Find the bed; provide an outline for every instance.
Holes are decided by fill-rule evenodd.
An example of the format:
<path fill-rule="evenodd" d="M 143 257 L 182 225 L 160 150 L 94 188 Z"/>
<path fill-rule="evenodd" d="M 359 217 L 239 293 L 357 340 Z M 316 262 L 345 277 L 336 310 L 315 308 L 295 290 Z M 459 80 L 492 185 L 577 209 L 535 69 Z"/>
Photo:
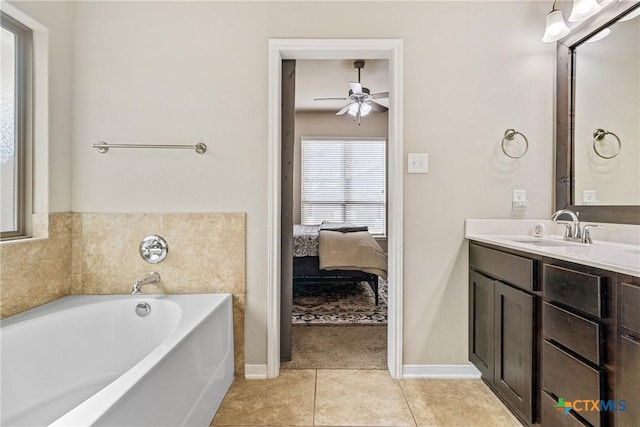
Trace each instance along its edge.
<path fill-rule="evenodd" d="M 356 227 L 345 224 L 325 223 L 319 225 L 294 225 L 293 236 L 293 277 L 294 285 L 298 283 L 353 282 L 366 281 L 374 292 L 376 305 L 378 305 L 378 283 L 379 277 L 386 279 L 386 256 L 365 227 Z"/>

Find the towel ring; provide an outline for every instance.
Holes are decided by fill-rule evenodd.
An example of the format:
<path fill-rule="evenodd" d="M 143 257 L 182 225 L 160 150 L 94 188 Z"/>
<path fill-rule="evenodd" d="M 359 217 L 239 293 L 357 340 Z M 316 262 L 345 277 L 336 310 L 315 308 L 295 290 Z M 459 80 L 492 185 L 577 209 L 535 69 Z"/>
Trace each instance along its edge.
<path fill-rule="evenodd" d="M 598 128 L 598 129 L 594 130 L 593 135 L 594 138 L 593 143 L 593 149 L 598 156 L 604 159 L 611 159 L 617 156 L 621 151 L 622 145 L 620 139 L 615 133 Z M 617 150 L 612 155 L 608 156 L 604 155 L 598 151 L 597 147 L 597 143 L 603 140 L 607 135 L 612 135 L 616 139 L 617 143 Z"/>
<path fill-rule="evenodd" d="M 519 159 L 523 157 L 527 152 L 529 148 L 529 144 L 528 140 L 525 135 L 513 129 L 507 129 L 502 140 L 501 145 L 502 150 L 507 157 L 514 159 Z M 505 147 L 506 141 L 513 141 L 517 135 L 521 135 L 525 143 L 525 147 L 522 153 L 518 156 L 514 156 L 508 153 Z"/>

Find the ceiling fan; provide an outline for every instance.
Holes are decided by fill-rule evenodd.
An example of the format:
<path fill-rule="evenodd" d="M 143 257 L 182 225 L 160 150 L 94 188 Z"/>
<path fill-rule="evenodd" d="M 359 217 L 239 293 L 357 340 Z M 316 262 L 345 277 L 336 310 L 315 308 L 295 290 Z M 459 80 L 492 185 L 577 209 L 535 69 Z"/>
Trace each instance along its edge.
<path fill-rule="evenodd" d="M 361 86 L 361 71 L 365 65 L 365 60 L 356 60 L 353 65 L 358 71 L 358 82 L 349 82 L 350 89 L 349 94 L 346 98 L 314 98 L 314 101 L 329 100 L 346 100 L 350 102 L 347 105 L 337 112 L 336 115 L 343 115 L 347 112 L 354 117 L 354 122 L 356 119 L 360 125 L 360 118 L 368 114 L 372 111 L 381 112 L 387 112 L 388 108 L 376 102 L 375 99 L 388 98 L 389 92 L 384 92 L 371 94 L 369 89 Z"/>

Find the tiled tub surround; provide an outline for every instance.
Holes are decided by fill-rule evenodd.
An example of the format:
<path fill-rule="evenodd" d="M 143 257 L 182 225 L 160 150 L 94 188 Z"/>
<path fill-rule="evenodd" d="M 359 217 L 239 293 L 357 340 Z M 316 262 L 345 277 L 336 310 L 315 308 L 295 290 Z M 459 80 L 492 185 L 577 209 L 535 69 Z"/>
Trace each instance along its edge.
<path fill-rule="evenodd" d="M 57 213 L 49 215 L 49 237 L 33 239 L 4 242 L 0 245 L 0 313 L 2 318 L 16 314 L 57 299 L 70 293 L 71 275 L 71 249 L 72 217 L 71 213 Z"/>
<path fill-rule="evenodd" d="M 467 219 L 465 223 L 465 237 L 470 240 L 496 245 L 511 249 L 527 252 L 638 277 L 640 277 L 640 226 L 636 225 L 608 224 L 598 224 L 600 228 L 592 228 L 591 233 L 594 244 L 575 243 L 562 240 L 565 227 L 561 224 L 548 220 L 501 220 Z M 538 245 L 534 244 L 538 238 L 533 236 L 533 231 L 537 224 L 544 224 L 544 232 L 540 239 L 550 241 L 560 245 Z"/>
<path fill-rule="evenodd" d="M 171 294 L 188 293 L 233 293 L 234 307 L 234 338 L 236 371 L 241 375 L 244 371 L 245 243 L 246 222 L 244 213 L 187 213 L 183 214 L 105 213 L 66 213 L 50 215 L 50 238 L 0 245 L 1 263 L 2 317 L 10 316 L 70 294 L 130 294 L 133 282 L 152 271 L 158 272 L 162 279 L 157 287 L 147 285 L 142 292 Z M 149 264 L 142 260 L 138 252 L 139 243 L 146 235 L 159 234 L 167 240 L 169 247 L 168 257 L 160 264 Z"/>

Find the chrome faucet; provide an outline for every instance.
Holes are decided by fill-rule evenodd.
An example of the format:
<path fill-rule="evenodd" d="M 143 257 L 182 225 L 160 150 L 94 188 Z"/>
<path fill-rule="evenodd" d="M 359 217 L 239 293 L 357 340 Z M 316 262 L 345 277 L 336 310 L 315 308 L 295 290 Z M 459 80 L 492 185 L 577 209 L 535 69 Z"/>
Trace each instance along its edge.
<path fill-rule="evenodd" d="M 551 220 L 554 221 L 558 221 L 558 217 L 562 215 L 568 215 L 571 219 L 573 225 L 565 223 L 566 229 L 564 239 L 574 241 L 582 241 L 582 236 L 579 219 L 578 217 L 579 213 L 575 213 L 568 209 L 562 209 L 557 211 L 552 215 Z"/>
<path fill-rule="evenodd" d="M 161 279 L 159 273 L 155 272 L 151 272 L 146 276 L 136 281 L 133 285 L 132 290 L 132 294 L 141 294 L 142 287 L 149 284 L 156 285 L 160 282 Z"/>
<path fill-rule="evenodd" d="M 589 244 L 593 243 L 590 233 L 591 228 L 601 227 L 595 224 L 588 224 L 581 228 L 578 216 L 579 214 L 567 209 L 563 209 L 555 212 L 550 219 L 553 221 L 558 221 L 558 217 L 564 214 L 569 216 L 571 218 L 572 224 L 564 223 L 566 228 L 564 240 L 573 241 Z"/>

